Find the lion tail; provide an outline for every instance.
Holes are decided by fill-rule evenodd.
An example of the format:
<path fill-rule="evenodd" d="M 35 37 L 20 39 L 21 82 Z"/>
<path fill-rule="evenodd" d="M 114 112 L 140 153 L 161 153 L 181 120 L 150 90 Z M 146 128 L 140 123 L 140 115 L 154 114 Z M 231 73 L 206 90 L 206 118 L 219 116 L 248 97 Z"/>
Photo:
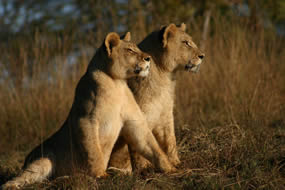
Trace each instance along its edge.
<path fill-rule="evenodd" d="M 4 184 L 2 187 L 3 190 L 8 189 L 15 188 L 19 188 L 25 185 L 31 184 L 37 182 L 41 182 L 49 177 L 52 173 L 53 168 L 53 164 L 51 160 L 48 158 L 41 158 L 37 160 L 36 160 L 29 164 L 27 166 L 19 176 Z"/>

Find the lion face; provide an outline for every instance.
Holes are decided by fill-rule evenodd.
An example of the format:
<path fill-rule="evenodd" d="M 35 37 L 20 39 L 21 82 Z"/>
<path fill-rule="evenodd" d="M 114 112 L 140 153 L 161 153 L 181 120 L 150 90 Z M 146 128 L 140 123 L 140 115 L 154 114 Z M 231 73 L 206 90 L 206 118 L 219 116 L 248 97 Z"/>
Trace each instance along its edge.
<path fill-rule="evenodd" d="M 180 28 L 173 24 L 171 24 L 163 29 L 163 47 L 165 52 L 166 50 L 167 54 L 167 60 L 171 60 L 168 63 L 171 70 L 183 70 L 195 72 L 198 72 L 200 66 L 205 55 L 197 46 L 193 41 L 191 37 L 185 32 L 186 28 L 185 24 L 181 24 Z"/>
<path fill-rule="evenodd" d="M 110 75 L 114 78 L 121 79 L 127 79 L 133 77 L 146 77 L 149 72 L 151 59 L 150 55 L 143 52 L 138 48 L 136 44 L 130 42 L 130 33 L 128 32 L 122 40 L 116 33 L 112 33 L 112 36 L 107 35 L 105 42 L 105 44 L 108 54 L 108 56 L 111 61 L 109 68 Z"/>

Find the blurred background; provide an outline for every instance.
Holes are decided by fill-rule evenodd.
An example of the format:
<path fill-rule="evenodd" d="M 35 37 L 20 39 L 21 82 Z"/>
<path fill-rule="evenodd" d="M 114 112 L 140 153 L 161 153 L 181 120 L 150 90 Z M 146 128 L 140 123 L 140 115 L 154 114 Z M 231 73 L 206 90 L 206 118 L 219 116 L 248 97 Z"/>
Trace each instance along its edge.
<path fill-rule="evenodd" d="M 223 21 L 238 23 L 252 31 L 256 31 L 265 30 L 279 36 L 285 36 L 285 0 L 261 0 L 257 1 L 253 0 L 204 0 L 198 1 L 192 0 L 167 0 L 165 1 L 131 0 L 41 0 L 0 0 L 0 31 L 1 47 L 8 51 L 18 49 L 18 56 L 27 57 L 24 61 L 20 61 L 15 65 L 6 56 L 1 56 L 1 73 L 0 81 L 3 82 L 7 76 L 11 81 L 13 86 L 20 88 L 27 84 L 33 73 L 32 69 L 34 64 L 41 64 L 42 61 L 35 61 L 36 57 L 31 55 L 33 51 L 41 51 L 41 47 L 48 45 L 51 55 L 48 60 L 44 61 L 47 67 L 48 63 L 56 61 L 61 53 L 55 48 L 65 48 L 63 57 L 70 65 L 79 63 L 78 59 L 82 54 L 80 47 L 84 45 L 84 54 L 94 54 L 94 48 L 99 46 L 107 33 L 111 31 L 115 31 L 121 34 L 130 31 L 134 34 L 132 39 L 138 42 L 142 40 L 148 33 L 162 26 L 173 22 L 177 24 L 184 22 L 188 25 L 189 32 L 195 34 L 201 34 L 195 41 L 204 47 L 203 41 L 212 36 L 214 32 L 218 32 L 213 29 L 219 24 L 224 24 Z M 23 41 L 22 45 L 15 45 Z M 27 49 L 32 50 L 27 53 Z M 58 47 L 60 43 L 62 47 Z M 49 80 L 53 80 L 50 76 Z"/>
<path fill-rule="evenodd" d="M 285 0 L 163 0 L 40 0 L 0 0 L 0 163 L 0 184 L 19 171 L 26 154 L 34 147 L 58 129 L 67 117 L 73 100 L 76 84 L 85 71 L 90 60 L 108 32 L 114 31 L 123 34 L 129 30 L 132 34 L 132 40 L 138 43 L 150 32 L 170 23 L 180 24 L 184 22 L 187 26 L 187 32 L 192 36 L 195 43 L 205 51 L 206 56 L 198 74 L 179 72 L 177 78 L 175 115 L 175 124 L 179 153 L 185 168 L 199 168 L 203 172 L 195 177 L 187 178 L 186 186 L 194 188 L 196 183 L 200 187 L 221 188 L 230 185 L 249 188 L 260 187 L 270 188 L 275 187 L 285 188 L 285 145 L 285 52 L 284 48 L 285 22 Z M 185 185 L 182 178 L 173 182 L 175 188 Z"/>

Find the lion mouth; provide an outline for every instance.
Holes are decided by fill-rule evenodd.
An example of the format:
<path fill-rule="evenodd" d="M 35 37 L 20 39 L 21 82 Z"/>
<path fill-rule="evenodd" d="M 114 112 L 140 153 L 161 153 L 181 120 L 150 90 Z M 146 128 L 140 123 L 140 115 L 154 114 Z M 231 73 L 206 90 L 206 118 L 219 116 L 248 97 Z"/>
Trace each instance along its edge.
<path fill-rule="evenodd" d="M 137 76 L 144 77 L 145 77 L 149 74 L 149 70 L 150 66 L 148 65 L 147 64 L 146 68 L 144 68 L 137 66 L 135 67 L 134 72 Z"/>
<path fill-rule="evenodd" d="M 198 64 L 193 64 L 192 61 L 189 61 L 185 66 L 185 70 L 189 72 L 192 71 L 190 72 L 197 73 L 198 72 L 200 68 L 201 62 L 196 63 Z"/>
<path fill-rule="evenodd" d="M 200 65 L 201 64 L 196 65 L 191 63 L 189 63 L 185 65 L 185 70 L 189 72 L 191 72 L 189 71 L 196 73 L 199 71 Z"/>
<path fill-rule="evenodd" d="M 142 68 L 138 66 L 136 66 L 134 70 L 135 75 L 136 74 L 139 74 L 142 70 Z"/>
<path fill-rule="evenodd" d="M 186 64 L 185 66 L 185 70 L 188 71 L 189 71 L 194 67 L 196 66 L 194 65 L 190 63 L 191 64 Z"/>

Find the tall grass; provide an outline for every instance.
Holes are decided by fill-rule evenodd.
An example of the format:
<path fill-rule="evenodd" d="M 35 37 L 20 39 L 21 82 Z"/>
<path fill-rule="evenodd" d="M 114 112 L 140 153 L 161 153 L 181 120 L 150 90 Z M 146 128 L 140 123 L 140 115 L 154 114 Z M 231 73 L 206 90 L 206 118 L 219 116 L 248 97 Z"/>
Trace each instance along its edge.
<path fill-rule="evenodd" d="M 184 72 L 177 73 L 176 103 L 175 110 L 175 122 L 178 146 L 182 160 L 181 170 L 186 172 L 173 176 L 151 173 L 144 177 L 137 175 L 131 177 L 113 176 L 108 179 L 97 181 L 97 187 L 111 189 L 114 184 L 121 189 L 141 187 L 148 188 L 188 189 L 194 188 L 198 189 L 231 187 L 238 188 L 272 188 L 280 189 L 285 188 L 285 119 L 285 61 L 284 39 L 267 30 L 252 31 L 240 23 L 228 22 L 221 18 L 215 18 L 211 24 L 212 29 L 205 46 L 206 57 L 199 73 L 195 74 Z M 92 55 L 103 39 L 97 39 L 92 33 L 76 36 L 73 32 L 63 35 L 41 34 L 37 32 L 31 37 L 17 40 L 1 46 L 0 71 L 3 77 L 0 81 L 0 179 L 0 184 L 18 172 L 26 154 L 35 146 L 59 128 L 66 118 L 72 103 L 76 84 L 85 70 Z M 188 24 L 188 32 L 192 35 L 195 42 L 199 42 L 201 35 L 199 28 Z M 70 51 L 79 53 L 78 60 L 71 64 Z M 75 189 L 79 182 L 75 179 L 65 182 Z M 84 177 L 81 182 L 88 186 L 90 180 Z M 132 31 L 133 36 L 140 31 Z M 140 35 L 137 39 L 144 38 Z"/>

